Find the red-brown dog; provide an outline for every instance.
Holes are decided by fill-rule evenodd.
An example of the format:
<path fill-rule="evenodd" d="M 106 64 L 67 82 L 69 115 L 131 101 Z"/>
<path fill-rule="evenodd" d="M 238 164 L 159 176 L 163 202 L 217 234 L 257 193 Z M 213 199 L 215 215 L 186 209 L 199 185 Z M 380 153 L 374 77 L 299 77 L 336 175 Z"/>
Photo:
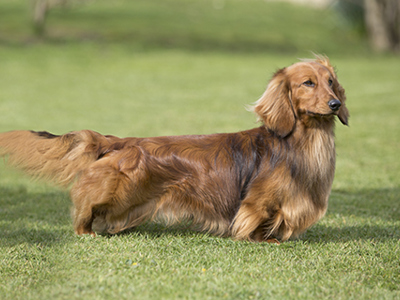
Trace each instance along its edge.
<path fill-rule="evenodd" d="M 347 126 L 349 114 L 345 104 L 345 94 L 327 57 L 317 57 L 314 61 L 300 62 L 276 72 L 263 95 L 255 104 L 254 111 L 263 123 L 261 127 L 237 133 L 190 136 L 180 136 L 141 138 L 121 138 L 106 136 L 87 130 L 56 136 L 46 132 L 16 131 L 0 134 L 1 155 L 9 155 L 9 162 L 35 176 L 44 177 L 63 185 L 73 182 L 71 195 L 74 206 L 73 214 L 75 233 L 94 235 L 94 230 L 113 234 L 138 225 L 149 220 L 161 219 L 169 223 L 189 219 L 196 226 L 219 235 L 230 236 L 240 240 L 261 241 L 285 240 L 298 235 L 322 217 L 326 211 L 335 169 L 334 123 L 336 115 Z"/>

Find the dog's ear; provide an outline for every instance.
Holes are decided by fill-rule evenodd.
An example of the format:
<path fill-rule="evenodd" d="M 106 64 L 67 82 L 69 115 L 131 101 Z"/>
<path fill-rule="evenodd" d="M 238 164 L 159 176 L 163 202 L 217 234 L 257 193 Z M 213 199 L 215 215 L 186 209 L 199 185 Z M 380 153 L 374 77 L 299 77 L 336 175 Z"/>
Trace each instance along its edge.
<path fill-rule="evenodd" d="M 335 83 L 333 87 L 333 90 L 335 94 L 339 99 L 342 105 L 341 106 L 339 110 L 338 117 L 339 119 L 342 123 L 343 124 L 348 126 L 349 112 L 347 108 L 345 103 L 346 99 L 345 91 L 343 87 L 340 85 L 338 81 L 336 72 L 334 68 L 330 63 L 328 57 L 324 56 L 315 55 L 316 59 L 314 61 L 326 67 L 330 72 L 333 75 Z"/>
<path fill-rule="evenodd" d="M 339 119 L 342 123 L 343 124 L 348 126 L 349 112 L 347 108 L 345 103 L 346 99 L 345 91 L 343 87 L 342 87 L 338 82 L 336 86 L 334 86 L 334 91 L 335 93 L 339 98 L 342 104 L 340 108 L 338 113 L 338 117 Z"/>
<path fill-rule="evenodd" d="M 264 124 L 266 128 L 272 131 L 280 137 L 285 137 L 293 131 L 296 120 L 289 94 L 290 90 L 289 84 L 285 69 L 277 71 L 269 83 L 265 92 L 259 100 L 255 103 L 254 110 L 258 117 Z"/>

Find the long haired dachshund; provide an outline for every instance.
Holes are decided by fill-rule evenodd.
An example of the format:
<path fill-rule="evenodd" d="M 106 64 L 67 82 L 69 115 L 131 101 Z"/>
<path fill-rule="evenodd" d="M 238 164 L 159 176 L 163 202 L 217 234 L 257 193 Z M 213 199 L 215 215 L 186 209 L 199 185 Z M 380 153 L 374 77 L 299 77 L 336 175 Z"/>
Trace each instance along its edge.
<path fill-rule="evenodd" d="M 236 133 L 140 138 L 122 138 L 107 136 L 88 130 L 73 132 L 59 136 L 47 132 L 15 131 L 0 134 L 1 155 L 8 155 L 10 163 L 37 177 L 48 179 L 65 186 L 73 182 L 71 192 L 74 228 L 77 235 L 99 232 L 114 234 L 139 225 L 146 221 L 161 220 L 169 224 L 188 219 L 198 229 L 240 240 L 279 242 L 297 236 L 317 221 L 325 214 L 334 176 L 335 166 L 334 124 L 336 115 L 343 124 L 348 125 L 349 114 L 345 104 L 345 93 L 327 57 L 318 56 L 313 60 L 299 62 L 276 72 L 269 83 L 265 92 L 252 108 L 262 123 L 261 127 Z"/>

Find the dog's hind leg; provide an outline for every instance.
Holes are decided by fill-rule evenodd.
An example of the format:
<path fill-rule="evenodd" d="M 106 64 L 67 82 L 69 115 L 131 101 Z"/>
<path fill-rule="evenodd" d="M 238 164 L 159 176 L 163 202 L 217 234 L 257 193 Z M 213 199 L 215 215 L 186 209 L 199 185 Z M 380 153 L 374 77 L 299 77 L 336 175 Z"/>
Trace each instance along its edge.
<path fill-rule="evenodd" d="M 93 230 L 92 229 L 92 225 L 94 218 L 94 216 L 93 211 L 91 207 L 85 207 L 82 205 L 75 205 L 72 212 L 74 220 L 74 225 L 75 233 L 79 235 L 88 234 L 95 236 L 95 234 Z"/>
<path fill-rule="evenodd" d="M 133 195 L 134 184 L 132 180 L 132 175 L 125 171 L 119 163 L 115 163 L 114 159 L 108 157 L 99 160 L 92 165 L 80 175 L 79 179 L 74 185 L 71 190 L 71 197 L 74 205 L 73 214 L 74 229 L 77 235 L 88 234 L 95 235 L 91 225 L 96 217 L 103 220 L 112 219 L 116 216 L 121 216 L 127 213 L 132 207 L 136 205 Z"/>

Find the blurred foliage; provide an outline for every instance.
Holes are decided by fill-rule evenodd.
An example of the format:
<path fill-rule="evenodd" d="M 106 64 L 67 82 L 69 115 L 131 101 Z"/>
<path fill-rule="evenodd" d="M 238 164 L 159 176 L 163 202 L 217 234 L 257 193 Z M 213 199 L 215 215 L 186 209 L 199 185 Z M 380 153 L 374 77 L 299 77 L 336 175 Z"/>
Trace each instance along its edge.
<path fill-rule="evenodd" d="M 338 12 L 342 19 L 341 20 L 346 23 L 346 25 L 350 26 L 355 29 L 358 33 L 362 35 L 366 35 L 366 29 L 364 15 L 364 11 L 363 0 L 339 0 L 333 5 Z"/>
<path fill-rule="evenodd" d="M 324 53 L 366 53 L 366 40 L 342 21 L 342 17 L 333 9 L 315 9 L 305 6 L 259 0 L 206 0 L 202 1 L 190 0 L 140 0 L 132 1 L 122 0 L 110 1 L 100 0 L 80 3 L 72 2 L 67 5 L 54 6 L 47 16 L 45 37 L 38 38 L 32 33 L 29 7 L 24 0 L 3 0 L 0 4 L 0 44 L 25 44 L 39 41 L 53 43 L 76 42 L 120 43 L 142 49 L 155 48 L 181 48 L 199 51 L 208 50 L 243 52 L 262 52 L 295 53 L 299 51 L 312 51 Z"/>

